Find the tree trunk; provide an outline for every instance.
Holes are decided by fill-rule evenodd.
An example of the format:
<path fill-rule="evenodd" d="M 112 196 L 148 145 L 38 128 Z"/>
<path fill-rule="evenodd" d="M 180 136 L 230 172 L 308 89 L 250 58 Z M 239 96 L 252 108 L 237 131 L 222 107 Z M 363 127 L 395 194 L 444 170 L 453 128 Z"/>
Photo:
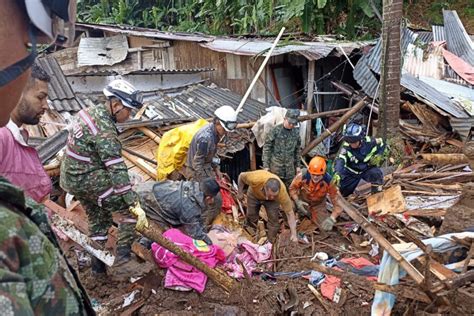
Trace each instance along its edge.
<path fill-rule="evenodd" d="M 381 76 L 380 83 L 380 110 L 379 119 L 381 123 L 381 127 L 378 132 L 384 139 L 395 137 L 399 134 L 400 100 L 400 87 L 401 65 L 400 41 L 401 37 L 400 30 L 400 25 L 402 16 L 403 4 L 403 0 L 383 0 L 383 15 L 382 38 Z"/>

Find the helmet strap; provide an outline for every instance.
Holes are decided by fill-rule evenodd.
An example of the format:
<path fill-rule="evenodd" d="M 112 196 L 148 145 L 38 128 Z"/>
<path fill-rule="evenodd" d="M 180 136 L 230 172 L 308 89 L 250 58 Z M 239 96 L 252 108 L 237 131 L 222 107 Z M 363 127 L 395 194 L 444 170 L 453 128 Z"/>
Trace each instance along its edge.
<path fill-rule="evenodd" d="M 36 37 L 34 33 L 34 27 L 31 23 L 28 28 L 28 35 L 32 46 L 31 53 L 27 56 L 14 64 L 9 66 L 6 68 L 0 71 L 0 88 L 15 80 L 28 69 L 32 66 L 35 60 L 37 55 L 36 46 Z"/>

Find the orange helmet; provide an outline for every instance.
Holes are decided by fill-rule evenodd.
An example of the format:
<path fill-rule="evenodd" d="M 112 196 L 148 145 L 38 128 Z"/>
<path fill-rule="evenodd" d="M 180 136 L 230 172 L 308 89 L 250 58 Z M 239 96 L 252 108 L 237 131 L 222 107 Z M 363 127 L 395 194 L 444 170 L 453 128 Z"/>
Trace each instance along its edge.
<path fill-rule="evenodd" d="M 326 162 L 324 158 L 317 156 L 313 158 L 312 158 L 309 164 L 309 166 L 308 170 L 311 175 L 324 175 L 326 171 Z"/>

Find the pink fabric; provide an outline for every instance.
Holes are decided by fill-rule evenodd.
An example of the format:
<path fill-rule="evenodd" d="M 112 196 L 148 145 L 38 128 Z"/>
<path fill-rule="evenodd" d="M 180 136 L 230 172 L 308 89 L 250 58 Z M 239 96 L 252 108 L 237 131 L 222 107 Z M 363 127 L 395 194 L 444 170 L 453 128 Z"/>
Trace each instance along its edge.
<path fill-rule="evenodd" d="M 165 288 L 190 289 L 194 289 L 200 293 L 204 291 L 207 280 L 207 276 L 202 272 L 190 265 L 181 261 L 179 257 L 158 244 L 153 243 L 151 247 L 155 262 L 162 268 L 168 268 L 165 277 Z M 219 247 L 212 245 L 207 247 L 209 251 L 200 251 L 195 244 L 195 240 L 176 229 L 169 229 L 162 235 L 173 242 L 187 252 L 193 255 L 209 266 L 213 268 L 219 263 L 223 263 L 225 259 L 225 255 Z"/>
<path fill-rule="evenodd" d="M 3 126 L 0 130 L 0 174 L 17 186 L 23 189 L 26 194 L 37 202 L 41 202 L 47 195 L 51 193 L 52 187 L 51 179 L 46 173 L 39 158 L 37 151 L 31 147 L 22 145 L 15 140 L 9 129 Z"/>
<path fill-rule="evenodd" d="M 239 245 L 235 253 L 228 258 L 227 262 L 224 266 L 229 276 L 236 278 L 243 278 L 245 275 L 242 266 L 243 265 L 250 276 L 256 268 L 258 263 L 271 258 L 272 250 L 272 244 L 270 243 L 261 246 L 257 244 L 254 244 L 248 241 L 245 241 Z M 239 262 L 240 261 L 242 265 Z"/>
<path fill-rule="evenodd" d="M 320 289 L 322 295 L 332 301 L 336 290 L 336 288 L 340 287 L 341 282 L 340 278 L 330 275 L 326 275 L 326 276 L 322 284 Z M 375 265 L 368 260 L 364 258 L 360 257 L 361 258 L 345 258 L 339 261 L 349 264 L 355 268 L 359 269 L 368 266 Z M 367 277 L 367 279 L 376 281 L 378 277 Z M 333 268 L 337 270 L 342 270 L 336 267 L 335 267 Z"/>

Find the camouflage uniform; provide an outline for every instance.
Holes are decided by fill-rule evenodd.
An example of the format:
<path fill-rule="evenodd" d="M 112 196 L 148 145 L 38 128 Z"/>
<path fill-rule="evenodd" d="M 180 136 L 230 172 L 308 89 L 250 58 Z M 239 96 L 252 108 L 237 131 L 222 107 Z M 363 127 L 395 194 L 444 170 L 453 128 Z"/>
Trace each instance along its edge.
<path fill-rule="evenodd" d="M 136 221 L 127 210 L 137 199 L 135 194 L 132 190 L 126 164 L 121 156 L 121 144 L 118 138 L 118 133 L 114 121 L 103 104 L 79 111 L 77 119 L 72 125 L 66 148 L 66 154 L 61 167 L 60 185 L 63 189 L 76 197 L 85 208 L 88 215 L 92 239 L 99 241 L 106 240 L 108 229 L 113 224 L 111 212 L 118 211 L 123 215 L 119 228 L 117 250 L 123 249 L 124 253 L 129 253 L 134 237 L 134 226 Z"/>
<path fill-rule="evenodd" d="M 198 182 L 205 178 L 210 177 L 214 178 L 215 176 L 212 160 L 216 155 L 217 151 L 217 146 L 219 139 L 215 127 L 213 123 L 209 123 L 200 129 L 194 136 L 189 147 L 186 162 L 186 178 L 190 180 L 198 181 Z"/>
<path fill-rule="evenodd" d="M 276 174 L 283 181 L 287 188 L 288 188 L 296 174 L 296 169 L 300 167 L 301 145 L 301 140 L 299 134 L 299 128 L 295 127 L 291 129 L 292 130 L 284 128 L 283 123 L 276 126 L 267 134 L 263 148 L 263 155 L 262 159 L 264 168 L 268 168 L 270 172 Z M 291 114 L 293 116 L 292 110 L 288 110 Z"/>
<path fill-rule="evenodd" d="M 49 224 L 43 207 L 29 198 L 25 201 L 25 197 L 22 191 L 11 184 L 5 179 L 0 176 L 0 315 L 94 315 L 90 302 L 75 273 L 69 266 L 62 254 Z"/>
<path fill-rule="evenodd" d="M 168 180 L 160 182 L 152 182 L 141 184 L 137 187 L 137 194 L 140 196 L 142 208 L 146 211 L 147 216 L 158 221 L 165 227 L 179 227 L 183 228 L 184 232 L 195 239 L 202 240 L 209 244 L 212 243 L 206 234 L 207 228 L 211 225 L 213 220 L 219 213 L 221 209 L 221 201 L 215 199 L 213 205 L 206 205 L 204 199 L 204 195 L 199 186 L 199 182 L 185 181 L 173 181 Z"/>

